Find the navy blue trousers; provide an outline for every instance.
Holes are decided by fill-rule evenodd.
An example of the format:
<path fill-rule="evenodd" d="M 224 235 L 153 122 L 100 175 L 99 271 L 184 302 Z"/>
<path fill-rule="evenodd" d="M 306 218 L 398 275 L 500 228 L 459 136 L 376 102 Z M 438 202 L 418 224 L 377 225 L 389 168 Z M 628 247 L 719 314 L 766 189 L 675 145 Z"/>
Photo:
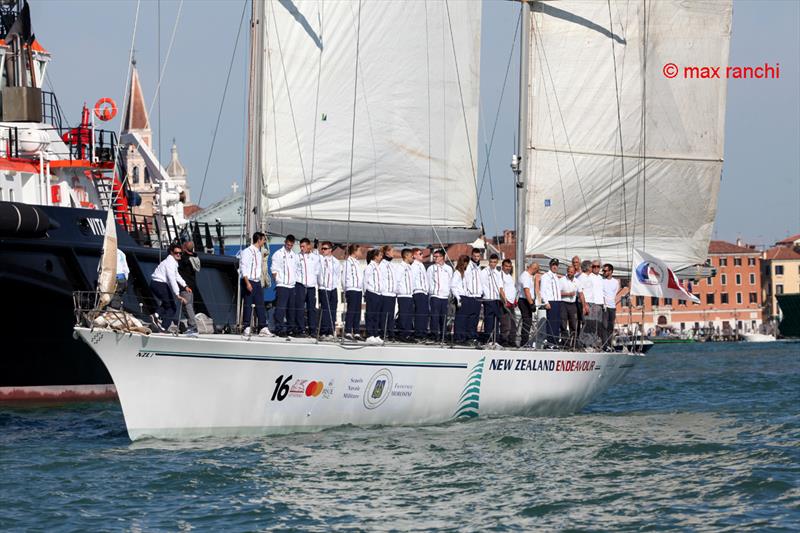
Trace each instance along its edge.
<path fill-rule="evenodd" d="M 382 308 L 382 299 L 381 295 L 366 290 L 365 296 L 366 302 L 365 318 L 366 326 L 366 332 L 368 337 L 379 336 L 383 333 L 380 326 L 380 320 Z"/>
<path fill-rule="evenodd" d="M 349 333 L 354 335 L 360 333 L 361 310 L 363 293 L 359 290 L 349 290 L 345 292 L 345 299 L 347 306 L 345 317 L 345 334 Z"/>
<path fill-rule="evenodd" d="M 337 290 L 329 290 L 319 289 L 320 311 L 320 318 L 321 322 L 320 333 L 322 335 L 332 335 L 334 332 L 338 302 Z"/>
<path fill-rule="evenodd" d="M 154 295 L 158 301 L 158 305 L 155 311 L 158 315 L 164 328 L 168 328 L 173 321 L 177 322 L 177 309 L 174 295 L 168 284 L 160 281 L 151 281 L 150 288 Z"/>
<path fill-rule="evenodd" d="M 259 330 L 267 325 L 263 289 L 260 282 L 256 281 L 250 281 L 252 288 L 250 293 L 242 280 L 242 292 L 244 301 L 243 318 L 243 327 L 250 327 L 253 308 L 254 304 L 257 320 L 255 327 Z"/>
<path fill-rule="evenodd" d="M 546 312 L 547 320 L 547 341 L 555 344 L 560 342 L 561 326 L 561 301 L 549 301 L 550 307 Z"/>
<path fill-rule="evenodd" d="M 413 332 L 413 324 L 414 304 L 411 297 L 397 297 L 398 313 L 396 326 L 397 334 L 405 337 L 410 337 Z"/>
<path fill-rule="evenodd" d="M 316 301 L 316 287 L 308 287 L 298 282 L 295 286 L 295 323 L 299 332 L 310 332 L 312 335 L 316 335 L 318 324 L 317 324 Z"/>
<path fill-rule="evenodd" d="M 430 310 L 430 332 L 433 337 L 438 340 L 442 338 L 442 334 L 445 328 L 447 314 L 448 300 L 443 298 L 439 298 L 431 296 L 429 300 Z"/>
<path fill-rule="evenodd" d="M 500 326 L 501 300 L 486 300 L 483 302 L 484 318 L 484 335 L 487 340 L 499 340 Z"/>
<path fill-rule="evenodd" d="M 413 295 L 414 313 L 414 324 L 415 336 L 418 338 L 422 338 L 426 336 L 428 332 L 429 316 L 430 312 L 429 301 L 429 295 L 422 293 L 416 293 Z"/>
<path fill-rule="evenodd" d="M 380 336 L 384 336 L 388 339 L 394 337 L 395 323 L 395 308 L 396 296 L 385 296 L 381 295 L 381 308 L 380 327 L 382 332 Z"/>
<path fill-rule="evenodd" d="M 276 328 L 276 333 L 288 333 L 295 332 L 297 328 L 295 321 L 295 288 L 283 287 L 276 287 L 276 301 L 274 317 Z"/>

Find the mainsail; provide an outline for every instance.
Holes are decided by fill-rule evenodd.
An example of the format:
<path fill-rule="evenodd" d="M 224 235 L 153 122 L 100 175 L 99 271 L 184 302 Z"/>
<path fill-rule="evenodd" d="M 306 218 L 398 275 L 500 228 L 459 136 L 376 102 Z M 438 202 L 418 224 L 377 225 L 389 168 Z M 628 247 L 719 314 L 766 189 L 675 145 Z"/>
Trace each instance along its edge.
<path fill-rule="evenodd" d="M 687 66 L 726 67 L 728 60 L 732 10 L 731 1 L 633 0 L 533 2 L 530 20 L 529 70 L 530 74 L 528 139 L 526 252 L 563 258 L 598 258 L 629 269 L 635 247 L 661 258 L 675 269 L 704 262 L 713 227 L 722 166 L 726 92 L 726 79 L 686 79 L 682 69 Z M 676 64 L 677 72 L 664 65 Z"/>
<path fill-rule="evenodd" d="M 251 69 L 250 145 L 248 202 L 257 227 L 268 226 L 270 232 L 360 242 L 469 242 L 475 239 L 477 131 L 478 123 L 481 2 L 470 0 L 420 1 L 353 1 L 281 0 L 254 3 Z"/>

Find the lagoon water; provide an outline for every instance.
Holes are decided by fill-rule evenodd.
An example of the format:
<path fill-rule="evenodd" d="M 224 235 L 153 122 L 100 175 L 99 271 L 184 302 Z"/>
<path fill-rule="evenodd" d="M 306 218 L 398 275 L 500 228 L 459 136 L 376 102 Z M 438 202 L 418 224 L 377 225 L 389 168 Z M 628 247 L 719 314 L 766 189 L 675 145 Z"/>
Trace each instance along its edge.
<path fill-rule="evenodd" d="M 207 439 L 185 442 L 152 440 L 130 443 L 119 406 L 114 402 L 27 406 L 0 406 L 0 530 L 87 531 L 116 530 L 149 531 L 201 530 L 226 531 L 275 529 L 442 530 L 600 529 L 605 530 L 800 530 L 800 343 L 657 345 L 626 379 L 578 415 L 560 418 L 477 419 L 429 427 L 338 428 L 316 433 L 243 440 Z"/>

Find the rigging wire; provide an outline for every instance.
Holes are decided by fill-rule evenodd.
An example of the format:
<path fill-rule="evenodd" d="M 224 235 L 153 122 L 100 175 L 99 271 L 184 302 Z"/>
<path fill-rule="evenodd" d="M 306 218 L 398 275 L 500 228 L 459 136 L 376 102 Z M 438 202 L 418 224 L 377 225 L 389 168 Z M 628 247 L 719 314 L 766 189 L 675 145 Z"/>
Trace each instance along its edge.
<path fill-rule="evenodd" d="M 184 0 L 180 0 L 169 43 L 163 64 L 161 64 L 158 81 L 148 110 L 148 116 L 152 113 L 153 108 L 157 101 L 160 109 L 160 89 L 167 67 L 173 46 L 176 35 L 176 31 L 180 20 Z M 160 47 L 160 30 L 159 32 L 159 49 Z M 160 23 L 160 15 L 159 17 L 159 25 Z"/>
<path fill-rule="evenodd" d="M 198 206 L 201 203 L 207 179 L 216 139 L 218 132 L 224 105 L 229 85 L 242 28 L 248 0 L 243 0 L 243 6 L 238 29 L 235 40 L 222 97 L 219 107 L 215 126 L 203 176 L 201 188 L 197 202 Z"/>
<path fill-rule="evenodd" d="M 137 32 L 139 15 L 141 0 L 137 0 L 130 47 L 127 73 L 126 80 L 123 92 L 124 93 L 122 110 L 127 110 L 128 102 L 128 87 L 129 89 L 132 73 L 131 65 L 133 61 L 135 40 Z M 117 196 L 112 204 L 116 202 L 121 194 L 127 181 L 128 176 L 127 175 L 121 180 L 121 184 Z M 124 113 L 123 116 L 119 123 L 117 133 L 117 138 L 120 138 L 125 118 Z"/>
<path fill-rule="evenodd" d="M 355 73 L 353 97 L 353 112 L 351 132 L 350 163 L 349 175 L 348 192 L 347 225 L 346 240 L 349 249 L 350 239 L 351 208 L 352 202 L 352 191 L 354 160 L 355 132 L 356 118 L 357 114 L 356 109 L 358 97 L 358 84 L 360 44 L 361 16 L 362 0 L 359 0 L 357 16 L 355 63 Z"/>

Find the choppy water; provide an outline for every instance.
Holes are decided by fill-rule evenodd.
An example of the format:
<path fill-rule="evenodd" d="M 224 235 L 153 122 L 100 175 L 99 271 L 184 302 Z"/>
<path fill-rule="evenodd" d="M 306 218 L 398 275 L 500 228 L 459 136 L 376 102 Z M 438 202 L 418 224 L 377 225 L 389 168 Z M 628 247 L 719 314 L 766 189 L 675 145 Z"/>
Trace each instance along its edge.
<path fill-rule="evenodd" d="M 0 530 L 197 530 L 328 529 L 433 530 L 606 529 L 662 530 L 672 528 L 739 531 L 747 529 L 800 530 L 800 343 L 659 346 L 620 384 L 579 415 L 563 418 L 474 420 L 424 428 L 340 428 L 318 433 L 245 440 L 153 441 L 129 443 L 117 403 L 0 407 Z"/>

